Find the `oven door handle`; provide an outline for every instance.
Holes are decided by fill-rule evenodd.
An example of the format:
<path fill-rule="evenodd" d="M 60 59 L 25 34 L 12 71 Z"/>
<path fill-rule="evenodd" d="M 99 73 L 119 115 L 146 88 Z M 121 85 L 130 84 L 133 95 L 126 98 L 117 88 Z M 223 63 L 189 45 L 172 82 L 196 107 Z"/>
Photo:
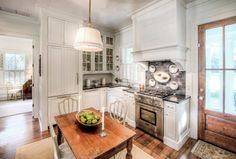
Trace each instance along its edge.
<path fill-rule="evenodd" d="M 150 111 L 152 111 L 156 112 L 156 113 L 164 111 L 163 110 L 163 108 L 153 107 L 142 103 L 136 102 L 139 107 L 141 108 L 141 107 Z"/>

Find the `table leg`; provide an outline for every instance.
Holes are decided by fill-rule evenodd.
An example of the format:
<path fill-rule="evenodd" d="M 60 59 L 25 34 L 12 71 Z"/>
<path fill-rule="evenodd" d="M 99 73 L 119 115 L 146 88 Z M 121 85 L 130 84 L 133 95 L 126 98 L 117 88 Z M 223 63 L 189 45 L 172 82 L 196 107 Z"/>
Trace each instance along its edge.
<path fill-rule="evenodd" d="M 132 143 L 132 139 L 131 139 L 127 141 L 127 150 L 126 159 L 132 159 L 132 155 L 131 152 L 133 144 Z"/>
<path fill-rule="evenodd" d="M 57 125 L 58 133 L 57 140 L 59 146 L 62 142 L 62 133 L 59 127 Z"/>

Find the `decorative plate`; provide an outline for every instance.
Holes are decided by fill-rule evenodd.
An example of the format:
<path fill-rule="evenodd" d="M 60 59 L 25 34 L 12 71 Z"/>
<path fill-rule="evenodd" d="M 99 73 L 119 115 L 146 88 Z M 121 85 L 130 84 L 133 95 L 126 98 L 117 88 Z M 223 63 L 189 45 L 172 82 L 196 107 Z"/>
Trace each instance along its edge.
<path fill-rule="evenodd" d="M 149 79 L 149 86 L 154 87 L 156 85 L 156 81 L 153 79 Z"/>
<path fill-rule="evenodd" d="M 179 70 L 176 65 L 172 64 L 174 65 L 170 65 L 169 68 L 169 72 L 173 74 L 177 73 Z"/>
<path fill-rule="evenodd" d="M 177 90 L 178 88 L 179 87 L 177 82 L 176 81 L 172 81 L 169 83 L 169 87 L 173 90 Z"/>
<path fill-rule="evenodd" d="M 150 65 L 149 67 L 149 71 L 152 73 L 153 73 L 157 70 L 156 69 L 154 65 Z"/>
<path fill-rule="evenodd" d="M 155 80 L 160 83 L 167 83 L 170 79 L 170 75 L 168 73 L 161 71 L 157 71 L 159 72 L 155 72 L 154 75 Z"/>

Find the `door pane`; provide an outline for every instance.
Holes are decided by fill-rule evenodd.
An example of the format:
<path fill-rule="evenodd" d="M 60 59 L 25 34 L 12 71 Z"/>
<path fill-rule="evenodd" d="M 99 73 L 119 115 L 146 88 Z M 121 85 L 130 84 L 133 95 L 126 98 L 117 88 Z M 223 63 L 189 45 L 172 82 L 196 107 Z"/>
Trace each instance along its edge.
<path fill-rule="evenodd" d="M 217 28 L 215 28 L 207 30 L 206 29 L 205 45 L 206 67 L 207 68 L 222 68 L 223 66 L 223 56 L 222 52 L 223 46 L 222 48 L 223 42 L 223 28 L 221 27 Z"/>
<path fill-rule="evenodd" d="M 229 25 L 225 26 L 225 62 L 226 68 L 236 68 L 236 24 L 231 24 L 233 25 Z"/>
<path fill-rule="evenodd" d="M 235 114 L 236 116 L 236 72 L 235 70 L 233 71 L 226 71 L 225 74 L 225 90 L 226 88 L 225 95 L 225 113 L 231 114 Z"/>
<path fill-rule="evenodd" d="M 206 109 L 215 111 L 222 112 L 223 98 L 223 75 L 222 71 L 213 71 L 207 70 L 206 73 L 206 82 L 205 101 L 205 105 Z"/>

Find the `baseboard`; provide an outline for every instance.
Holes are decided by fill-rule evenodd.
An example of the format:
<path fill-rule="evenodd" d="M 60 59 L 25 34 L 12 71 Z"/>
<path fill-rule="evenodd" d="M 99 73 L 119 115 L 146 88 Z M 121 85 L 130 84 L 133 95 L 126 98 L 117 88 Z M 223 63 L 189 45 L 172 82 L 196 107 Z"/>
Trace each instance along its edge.
<path fill-rule="evenodd" d="M 190 131 L 188 131 L 183 135 L 181 136 L 178 142 L 172 139 L 165 136 L 164 136 L 163 140 L 164 144 L 165 144 L 174 149 L 178 151 L 185 143 L 188 139 L 190 135 Z"/>
<path fill-rule="evenodd" d="M 136 124 L 135 121 L 131 120 L 128 118 L 127 119 L 127 123 L 131 126 L 135 128 L 136 128 Z"/>

